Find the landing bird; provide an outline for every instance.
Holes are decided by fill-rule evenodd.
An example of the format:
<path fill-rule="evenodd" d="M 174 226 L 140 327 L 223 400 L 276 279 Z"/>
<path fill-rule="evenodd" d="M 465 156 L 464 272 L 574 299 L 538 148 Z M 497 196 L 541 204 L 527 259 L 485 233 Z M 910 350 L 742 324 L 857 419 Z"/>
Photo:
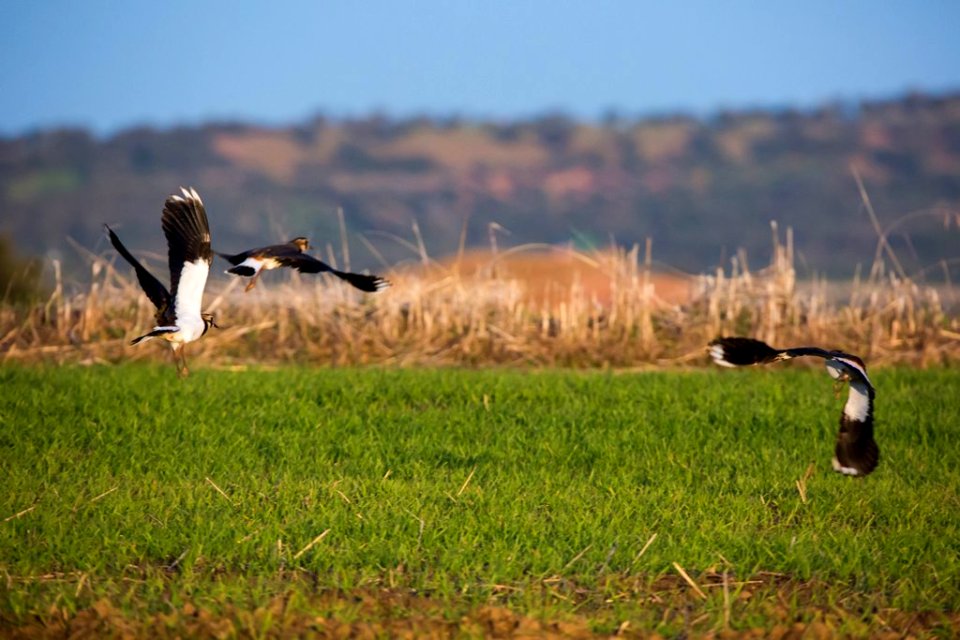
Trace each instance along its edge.
<path fill-rule="evenodd" d="M 873 410 L 875 390 L 867 375 L 863 360 L 857 356 L 834 350 L 829 351 L 814 347 L 801 347 L 786 349 L 776 349 L 758 340 L 742 337 L 717 338 L 709 344 L 709 354 L 718 365 L 730 367 L 764 364 L 805 356 L 823 357 L 828 372 L 838 383 L 849 382 L 849 395 L 840 418 L 840 425 L 832 465 L 834 470 L 846 475 L 858 476 L 867 475 L 875 469 L 879 461 L 879 450 L 873 435 Z"/>
<path fill-rule="evenodd" d="M 309 246 L 308 240 L 303 237 L 298 237 L 286 243 L 268 246 L 250 250 L 236 254 L 217 254 L 235 266 L 225 272 L 244 277 L 252 277 L 244 291 L 248 291 L 254 288 L 262 271 L 283 267 L 295 268 L 302 273 L 321 273 L 328 272 L 347 282 L 356 288 L 366 292 L 375 292 L 390 286 L 389 282 L 381 277 L 340 271 L 305 253 Z"/>
<path fill-rule="evenodd" d="M 112 245 L 134 268 L 141 287 L 156 308 L 156 326 L 149 332 L 130 341 L 132 346 L 153 338 L 165 339 L 172 349 L 174 362 L 181 378 L 189 373 L 184 354 L 184 345 L 202 337 L 211 326 L 219 328 L 211 314 L 201 312 L 203 292 L 213 258 L 209 226 L 203 203 L 195 190 L 181 188 L 182 195 L 171 195 L 166 199 L 162 215 L 162 227 L 167 240 L 171 290 L 167 290 L 161 282 L 143 267 L 108 226 L 104 226 Z"/>

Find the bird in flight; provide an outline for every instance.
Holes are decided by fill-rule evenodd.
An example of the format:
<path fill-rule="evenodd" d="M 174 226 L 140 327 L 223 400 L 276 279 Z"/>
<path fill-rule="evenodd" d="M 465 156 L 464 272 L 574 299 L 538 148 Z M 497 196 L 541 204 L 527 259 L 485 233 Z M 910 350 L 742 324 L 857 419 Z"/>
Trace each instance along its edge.
<path fill-rule="evenodd" d="M 302 273 L 323 273 L 328 272 L 365 292 L 375 292 L 390 286 L 389 282 L 381 277 L 340 271 L 304 252 L 310 247 L 307 238 L 297 237 L 287 243 L 267 246 L 233 254 L 217 253 L 234 266 L 225 272 L 244 277 L 251 277 L 244 291 L 249 291 L 254 288 L 262 271 L 283 267 L 293 268 Z"/>
<path fill-rule="evenodd" d="M 213 256 L 209 226 L 202 199 L 193 188 L 181 188 L 182 195 L 171 195 L 166 199 L 162 215 L 162 227 L 167 241 L 170 278 L 170 291 L 132 255 L 109 226 L 104 226 L 112 245 L 134 268 L 141 288 L 156 308 L 156 325 L 151 331 L 132 340 L 132 346 L 156 337 L 166 340 L 171 347 L 178 374 L 183 377 L 189 374 L 184 353 L 184 345 L 202 337 L 211 326 L 219 328 L 211 314 L 201 312 L 203 294 Z"/>
<path fill-rule="evenodd" d="M 879 463 L 879 450 L 874 437 L 874 408 L 875 390 L 868 376 L 863 360 L 857 356 L 834 350 L 830 351 L 815 347 L 801 347 L 785 349 L 776 349 L 759 340 L 743 337 L 721 337 L 708 344 L 710 356 L 718 365 L 732 367 L 771 363 L 803 356 L 811 356 L 825 359 L 827 371 L 838 383 L 849 382 L 849 393 L 840 418 L 840 425 L 832 465 L 834 470 L 845 475 L 862 476 L 871 473 Z"/>

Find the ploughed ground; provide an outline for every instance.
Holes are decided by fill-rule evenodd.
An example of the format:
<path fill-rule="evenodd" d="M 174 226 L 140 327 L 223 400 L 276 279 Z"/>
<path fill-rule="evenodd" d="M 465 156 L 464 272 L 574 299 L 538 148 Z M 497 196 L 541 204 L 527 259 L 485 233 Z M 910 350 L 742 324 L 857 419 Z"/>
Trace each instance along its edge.
<path fill-rule="evenodd" d="M 384 584 L 348 591 L 322 586 L 318 576 L 300 571 L 278 577 L 274 594 L 267 597 L 226 597 L 195 592 L 191 595 L 174 593 L 174 580 L 162 599 L 136 600 L 136 580 L 126 578 L 113 586 L 113 592 L 73 610 L 54 599 L 44 612 L 17 616 L 0 607 L 0 638 L 217 638 L 240 637 L 291 638 L 442 638 L 465 637 L 514 638 L 676 637 L 693 638 L 822 638 L 847 637 L 895 638 L 960 636 L 960 611 L 907 611 L 883 605 L 884 595 L 857 591 L 854 586 L 797 580 L 781 574 L 760 573 L 747 579 L 710 571 L 697 576 L 665 575 L 656 578 L 612 575 L 589 587 L 550 577 L 526 586 L 486 585 L 482 598 L 450 598 Z M 75 574 L 50 574 L 33 579 L 82 593 L 92 588 L 88 578 Z M 3 601 L 8 601 L 11 589 L 23 588 L 28 578 L 7 576 Z M 519 613 L 535 607 L 536 613 Z"/>

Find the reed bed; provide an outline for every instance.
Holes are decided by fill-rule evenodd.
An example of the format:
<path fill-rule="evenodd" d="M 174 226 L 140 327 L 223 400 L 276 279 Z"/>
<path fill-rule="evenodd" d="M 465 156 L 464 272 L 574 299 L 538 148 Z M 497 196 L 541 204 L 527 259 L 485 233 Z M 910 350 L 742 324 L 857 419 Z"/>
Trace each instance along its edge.
<path fill-rule="evenodd" d="M 204 302 L 223 327 L 187 347 L 191 362 L 216 366 L 299 363 L 320 365 L 469 366 L 497 365 L 587 367 L 684 366 L 706 364 L 705 343 L 719 335 L 752 335 L 776 345 L 814 344 L 859 353 L 870 363 L 926 366 L 956 362 L 960 356 L 960 321 L 956 314 L 958 295 L 952 286 L 919 285 L 878 258 L 869 275 L 842 286 L 821 278 L 798 282 L 790 229 L 782 237 L 774 224 L 771 264 L 752 272 L 743 251 L 711 274 L 671 276 L 687 282 L 689 293 L 682 302 L 666 300 L 657 292 L 662 273 L 654 267 L 650 245 L 592 253 L 562 249 L 575 265 L 573 278 L 561 285 L 545 277 L 531 282 L 510 270 L 510 257 L 543 255 L 543 247 L 519 247 L 491 252 L 484 264 L 467 269 L 459 258 L 443 263 L 430 259 L 419 244 L 417 264 L 391 269 L 392 288 L 370 296 L 332 279 L 268 274 L 252 292 L 244 295 L 240 281 L 213 271 Z M 56 286 L 47 301 L 30 307 L 0 307 L 0 356 L 4 361 L 111 362 L 170 357 L 156 342 L 131 348 L 128 340 L 153 326 L 153 308 L 138 287 L 130 269 L 111 254 L 88 256 L 89 284 L 68 292 L 58 265 L 53 263 Z"/>

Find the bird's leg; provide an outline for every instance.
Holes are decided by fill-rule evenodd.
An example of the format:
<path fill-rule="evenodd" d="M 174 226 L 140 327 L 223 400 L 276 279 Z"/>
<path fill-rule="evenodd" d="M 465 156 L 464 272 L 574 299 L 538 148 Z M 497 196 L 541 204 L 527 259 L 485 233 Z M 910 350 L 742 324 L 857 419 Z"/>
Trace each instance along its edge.
<path fill-rule="evenodd" d="M 180 365 L 177 351 L 177 347 L 173 342 L 167 344 L 169 344 L 171 348 L 171 356 L 174 364 L 177 370 L 178 376 L 180 372 Z"/>
<path fill-rule="evenodd" d="M 833 389 L 835 398 L 839 399 L 844 388 L 845 384 L 845 380 L 841 379 L 834 380 Z"/>
<path fill-rule="evenodd" d="M 182 365 L 180 371 L 180 377 L 184 378 L 189 375 L 189 371 L 185 357 L 185 347 L 181 345 L 180 352 L 180 357 Z"/>
<path fill-rule="evenodd" d="M 248 292 L 254 288 L 260 275 L 261 271 L 257 271 L 247 284 L 244 292 Z"/>
<path fill-rule="evenodd" d="M 183 378 L 189 374 L 185 359 L 184 350 L 184 346 L 181 344 L 173 347 L 173 357 L 175 366 L 176 366 L 178 377 Z"/>

